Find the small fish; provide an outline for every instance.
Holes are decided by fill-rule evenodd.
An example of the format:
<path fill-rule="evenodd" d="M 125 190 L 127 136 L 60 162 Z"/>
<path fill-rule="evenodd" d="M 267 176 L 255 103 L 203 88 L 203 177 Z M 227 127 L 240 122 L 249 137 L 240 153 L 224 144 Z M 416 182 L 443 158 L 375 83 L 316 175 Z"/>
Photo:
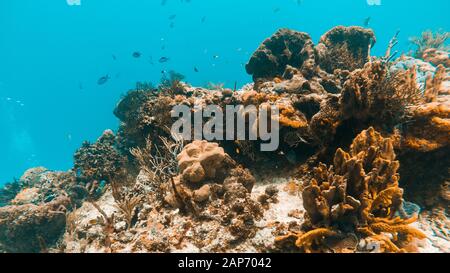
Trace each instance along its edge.
<path fill-rule="evenodd" d="M 205 23 L 207 18 L 205 15 L 203 18 L 202 16 L 201 23 Z"/>
<path fill-rule="evenodd" d="M 161 2 L 161 6 L 165 6 L 167 4 L 167 0 L 162 0 Z"/>
<path fill-rule="evenodd" d="M 220 57 L 218 55 L 214 55 L 213 57 L 214 59 L 218 59 Z"/>
<path fill-rule="evenodd" d="M 98 79 L 97 83 L 98 85 L 102 85 L 106 83 L 110 78 L 110 76 L 108 75 L 104 76 L 103 76 Z"/>
<path fill-rule="evenodd" d="M 83 85 L 80 81 L 79 85 L 79 89 L 82 90 L 84 89 Z"/>
<path fill-rule="evenodd" d="M 368 27 L 370 25 L 371 17 L 367 17 L 364 21 L 363 23 L 364 27 Z"/>
<path fill-rule="evenodd" d="M 169 61 L 171 59 L 167 57 L 162 57 L 159 59 L 159 63 L 164 63 Z"/>
<path fill-rule="evenodd" d="M 132 56 L 135 58 L 139 58 L 143 55 L 139 52 L 137 51 L 135 52 L 133 52 Z"/>
<path fill-rule="evenodd" d="M 278 8 L 274 8 L 273 11 L 274 13 L 278 13 L 281 9 L 277 7 Z"/>
<path fill-rule="evenodd" d="M 116 61 L 117 59 L 118 58 L 114 55 L 112 55 L 113 60 Z"/>
<path fill-rule="evenodd" d="M 175 23 L 173 22 L 171 22 L 169 26 L 170 28 L 174 28 L 175 27 Z"/>
<path fill-rule="evenodd" d="M 199 71 L 197 67 L 194 67 L 194 70 L 197 74 Z"/>
<path fill-rule="evenodd" d="M 174 20 L 177 16 L 178 15 L 174 14 L 170 16 L 169 19 L 170 20 Z"/>

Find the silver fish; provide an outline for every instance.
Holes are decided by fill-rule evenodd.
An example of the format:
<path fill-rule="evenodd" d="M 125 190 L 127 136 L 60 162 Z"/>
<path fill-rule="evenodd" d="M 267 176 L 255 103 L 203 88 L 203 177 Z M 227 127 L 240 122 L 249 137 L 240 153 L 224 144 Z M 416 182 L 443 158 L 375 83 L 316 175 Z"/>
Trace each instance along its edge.
<path fill-rule="evenodd" d="M 104 76 L 98 79 L 97 83 L 98 85 L 102 85 L 106 83 L 110 78 L 110 77 L 111 76 L 108 75 Z"/>

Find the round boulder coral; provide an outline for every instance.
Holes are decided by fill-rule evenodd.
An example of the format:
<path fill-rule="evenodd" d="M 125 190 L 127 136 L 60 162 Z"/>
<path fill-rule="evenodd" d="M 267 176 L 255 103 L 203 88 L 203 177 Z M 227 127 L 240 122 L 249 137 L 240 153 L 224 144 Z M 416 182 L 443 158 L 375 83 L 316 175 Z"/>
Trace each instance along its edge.
<path fill-rule="evenodd" d="M 216 173 L 220 171 L 224 167 L 226 162 L 229 157 L 225 154 L 224 149 L 220 147 L 217 143 L 210 143 L 206 141 L 194 141 L 194 142 L 186 146 L 184 150 L 177 156 L 178 163 L 183 180 L 196 183 L 216 177 Z"/>

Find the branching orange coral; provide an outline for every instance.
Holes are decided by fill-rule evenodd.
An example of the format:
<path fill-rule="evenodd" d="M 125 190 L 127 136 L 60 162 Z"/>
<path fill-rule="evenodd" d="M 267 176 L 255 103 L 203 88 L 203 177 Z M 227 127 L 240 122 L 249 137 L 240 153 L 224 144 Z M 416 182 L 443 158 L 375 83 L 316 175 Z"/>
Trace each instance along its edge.
<path fill-rule="evenodd" d="M 371 127 L 355 138 L 350 148 L 350 154 L 338 148 L 334 158 L 334 165 L 329 168 L 323 164 L 314 169 L 314 177 L 304 190 L 302 194 L 307 217 L 304 226 L 309 232 L 299 238 L 299 245 L 310 246 L 311 240 L 300 240 L 303 236 L 315 234 L 326 235 L 331 235 L 330 230 L 336 233 L 357 232 L 365 236 L 371 236 L 380 239 L 382 234 L 388 233 L 393 236 L 392 242 L 387 236 L 381 238 L 387 250 L 398 252 L 401 248 L 397 244 L 410 242 L 414 238 L 425 239 L 424 234 L 408 225 L 418 218 L 403 219 L 395 215 L 400 210 L 403 202 L 403 190 L 398 186 L 399 178 L 398 172 L 400 162 L 396 161 L 392 140 L 388 138 L 384 138 Z"/>

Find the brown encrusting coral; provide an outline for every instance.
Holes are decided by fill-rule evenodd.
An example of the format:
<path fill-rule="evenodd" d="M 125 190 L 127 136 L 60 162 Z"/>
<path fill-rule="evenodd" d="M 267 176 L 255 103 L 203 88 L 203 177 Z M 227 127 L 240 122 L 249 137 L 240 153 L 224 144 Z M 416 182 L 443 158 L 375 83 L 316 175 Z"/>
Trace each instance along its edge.
<path fill-rule="evenodd" d="M 392 40 L 384 57 L 374 57 L 370 52 L 376 41 L 373 31 L 359 27 L 338 26 L 324 34 L 316 46 L 307 33 L 281 29 L 264 41 L 251 57 L 246 67 L 254 82 L 234 90 L 211 84 L 206 88 L 191 86 L 183 81 L 183 76 L 173 71 L 165 73 L 159 86 L 139 82 L 135 90 L 129 91 L 116 106 L 114 113 L 121 123 L 116 135 L 108 129 L 95 143 L 85 143 L 74 155 L 74 168 L 66 172 L 56 172 L 41 168 L 29 169 L 24 176 L 1 191 L 0 208 L 0 252 L 322 252 L 383 252 L 450 251 L 447 214 L 449 206 L 450 77 L 447 51 L 438 38 L 425 35 L 419 42 L 420 60 L 407 55 L 396 59 L 392 51 L 398 40 L 398 32 Z M 261 140 L 187 140 L 169 130 L 178 118 L 172 116 L 173 106 L 187 106 L 193 116 L 213 104 L 224 110 L 227 106 L 246 106 L 245 111 L 237 112 L 231 120 L 247 116 L 245 133 L 257 132 L 257 125 L 250 126 L 250 118 L 275 105 L 279 111 L 279 148 L 271 152 L 260 152 Z M 212 120 L 203 116 L 203 124 Z M 219 127 L 217 133 L 225 134 Z"/>
<path fill-rule="evenodd" d="M 70 205 L 70 200 L 66 197 L 60 197 L 48 203 L 40 205 L 27 204 L 18 206 L 9 206 L 0 208 L 0 250 L 10 252 L 37 252 L 46 251 L 46 248 L 54 245 L 65 231 L 66 219 L 66 212 Z"/>
<path fill-rule="evenodd" d="M 255 52 L 246 66 L 247 72 L 252 75 L 255 82 L 268 80 L 272 80 L 276 77 L 281 77 L 285 72 L 286 67 L 289 65 L 300 69 L 303 75 L 307 77 L 313 74 L 313 70 L 315 65 L 315 56 L 314 45 L 311 38 L 308 34 L 287 29 L 280 29 L 270 38 L 263 42 L 263 43 Z"/>
<path fill-rule="evenodd" d="M 85 142 L 81 148 L 74 154 L 74 170 L 77 176 L 77 178 L 85 183 L 91 183 L 95 181 L 108 181 L 113 177 L 120 173 L 125 164 L 125 158 L 121 155 L 119 153 L 115 147 L 116 138 L 113 132 L 107 129 L 103 134 L 96 142 L 92 144 Z"/>

